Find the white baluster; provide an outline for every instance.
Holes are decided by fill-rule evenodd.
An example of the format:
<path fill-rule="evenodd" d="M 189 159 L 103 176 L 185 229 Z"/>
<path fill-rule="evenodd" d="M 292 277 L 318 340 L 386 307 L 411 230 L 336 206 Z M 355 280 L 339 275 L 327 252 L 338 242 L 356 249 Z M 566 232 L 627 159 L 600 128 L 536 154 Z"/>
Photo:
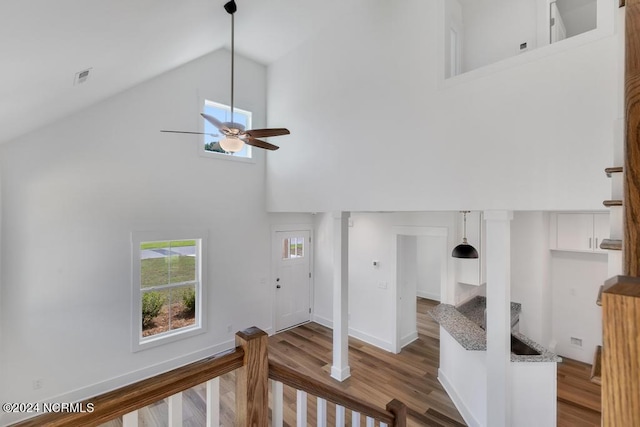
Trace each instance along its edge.
<path fill-rule="evenodd" d="M 345 410 L 344 406 L 336 405 L 336 427 L 344 427 L 345 425 Z"/>
<path fill-rule="evenodd" d="M 138 427 L 138 419 L 139 421 L 138 410 L 131 412 L 124 415 L 123 415 L 122 419 L 123 423 L 123 427 Z"/>
<path fill-rule="evenodd" d="M 211 427 L 220 427 L 220 390 L 219 386 L 220 382 L 219 377 L 217 377 L 206 382 L 206 426 Z"/>
<path fill-rule="evenodd" d="M 375 419 L 370 417 L 367 417 L 366 420 L 366 427 L 374 427 L 375 425 Z"/>
<path fill-rule="evenodd" d="M 319 397 L 317 399 L 317 427 L 327 427 L 327 419 L 326 414 L 327 404 L 326 400 Z"/>
<path fill-rule="evenodd" d="M 180 392 L 168 397 L 167 401 L 168 405 L 168 427 L 182 427 L 182 392 Z"/>
<path fill-rule="evenodd" d="M 353 411 L 352 412 L 352 427 L 360 427 L 360 423 L 361 417 L 359 412 Z"/>
<path fill-rule="evenodd" d="M 278 381 L 272 381 L 272 394 L 273 398 L 272 417 L 272 427 L 283 427 L 283 384 Z"/>
<path fill-rule="evenodd" d="M 307 427 L 307 393 L 303 391 L 297 389 L 297 427 Z"/>

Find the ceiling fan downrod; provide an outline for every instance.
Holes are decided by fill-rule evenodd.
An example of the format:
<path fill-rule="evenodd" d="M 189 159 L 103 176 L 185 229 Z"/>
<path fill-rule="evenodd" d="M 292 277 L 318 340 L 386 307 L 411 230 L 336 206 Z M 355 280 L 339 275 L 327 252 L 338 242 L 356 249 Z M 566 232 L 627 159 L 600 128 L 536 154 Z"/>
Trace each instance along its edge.
<path fill-rule="evenodd" d="M 234 0 L 231 0 L 224 5 L 224 9 L 231 15 L 231 100 L 230 104 L 231 110 L 231 122 L 233 127 L 234 119 L 234 61 L 235 57 L 234 38 L 234 14 L 237 10 L 237 6 Z"/>

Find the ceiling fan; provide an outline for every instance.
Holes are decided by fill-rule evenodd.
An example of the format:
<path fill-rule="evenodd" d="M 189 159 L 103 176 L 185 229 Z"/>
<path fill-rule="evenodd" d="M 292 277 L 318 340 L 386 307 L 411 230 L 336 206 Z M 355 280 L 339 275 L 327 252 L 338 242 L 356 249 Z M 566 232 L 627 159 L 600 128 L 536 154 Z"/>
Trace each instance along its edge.
<path fill-rule="evenodd" d="M 291 134 L 289 130 L 285 128 L 255 129 L 245 130 L 244 126 L 233 121 L 234 110 L 234 14 L 237 10 L 237 6 L 235 0 L 231 0 L 224 5 L 225 11 L 231 15 L 231 122 L 222 122 L 212 116 L 205 113 L 201 113 L 202 117 L 218 129 L 225 137 L 218 142 L 220 146 L 224 151 L 233 153 L 241 150 L 245 144 L 269 150 L 277 150 L 279 147 L 270 143 L 256 138 L 272 137 Z M 160 130 L 164 132 L 194 134 L 199 134 L 217 137 L 217 134 L 197 132 L 180 131 Z"/>

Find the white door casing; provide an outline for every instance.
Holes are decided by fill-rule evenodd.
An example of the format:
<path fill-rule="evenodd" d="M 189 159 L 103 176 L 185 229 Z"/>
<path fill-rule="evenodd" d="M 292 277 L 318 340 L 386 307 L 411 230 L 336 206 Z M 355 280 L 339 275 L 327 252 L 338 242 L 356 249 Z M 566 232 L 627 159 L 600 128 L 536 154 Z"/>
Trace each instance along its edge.
<path fill-rule="evenodd" d="M 439 237 L 437 241 L 440 246 L 441 259 L 440 272 L 440 290 L 441 301 L 448 302 L 447 296 L 447 286 L 449 279 L 449 250 L 447 245 L 448 239 L 448 229 L 444 227 L 416 226 L 392 226 L 392 259 L 391 274 L 395 281 L 393 285 L 393 309 L 394 313 L 393 318 L 395 322 L 394 332 L 395 336 L 392 344 L 394 353 L 399 353 L 403 345 L 403 320 L 413 322 L 413 327 L 415 330 L 415 310 L 407 309 L 403 303 L 407 289 L 402 288 L 403 277 L 398 277 L 399 272 L 402 276 L 402 266 L 398 267 L 398 256 L 399 244 L 402 240 L 402 236 L 422 236 Z M 411 290 L 411 298 L 415 300 L 416 294 L 415 286 Z M 404 315 L 411 316 L 411 319 L 407 318 L 402 319 Z"/>
<path fill-rule="evenodd" d="M 311 265 L 310 261 L 311 257 L 310 230 L 294 230 L 292 231 L 275 231 L 273 239 L 273 267 L 274 277 L 273 284 L 275 292 L 275 331 L 280 331 L 310 320 L 311 294 Z"/>

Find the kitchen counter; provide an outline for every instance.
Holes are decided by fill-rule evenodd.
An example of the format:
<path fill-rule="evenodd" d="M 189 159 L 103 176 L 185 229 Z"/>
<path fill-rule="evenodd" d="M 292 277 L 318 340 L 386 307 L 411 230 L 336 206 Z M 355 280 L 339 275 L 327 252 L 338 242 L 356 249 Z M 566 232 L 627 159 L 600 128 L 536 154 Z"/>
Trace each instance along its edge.
<path fill-rule="evenodd" d="M 481 326 L 484 322 L 484 310 L 486 306 L 486 299 L 482 297 L 477 297 L 457 307 L 447 304 L 440 304 L 428 313 L 466 350 L 475 351 L 486 351 L 486 332 Z M 512 334 L 526 344 L 540 353 L 540 355 L 521 355 L 511 354 L 511 362 L 560 362 L 561 358 L 519 332 L 512 330 Z M 511 302 L 511 319 L 519 315 L 521 308 L 520 304 Z"/>

